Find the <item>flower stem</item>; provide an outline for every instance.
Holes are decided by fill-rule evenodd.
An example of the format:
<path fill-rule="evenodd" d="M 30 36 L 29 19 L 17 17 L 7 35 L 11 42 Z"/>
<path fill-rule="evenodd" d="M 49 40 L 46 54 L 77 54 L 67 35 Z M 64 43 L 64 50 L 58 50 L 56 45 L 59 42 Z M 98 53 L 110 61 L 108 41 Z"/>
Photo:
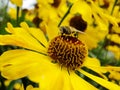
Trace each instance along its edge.
<path fill-rule="evenodd" d="M 112 8 L 111 15 L 112 15 L 115 7 L 118 1 L 119 0 L 115 0 L 114 4 Z"/>
<path fill-rule="evenodd" d="M 16 24 L 18 27 L 19 23 L 19 13 L 20 9 L 17 5 L 17 10 L 16 19 L 17 17 Z"/>
<path fill-rule="evenodd" d="M 64 15 L 59 24 L 58 25 L 59 28 L 61 24 L 66 17 L 70 12 L 71 8 L 73 4 L 70 4 L 70 5 L 67 11 Z"/>

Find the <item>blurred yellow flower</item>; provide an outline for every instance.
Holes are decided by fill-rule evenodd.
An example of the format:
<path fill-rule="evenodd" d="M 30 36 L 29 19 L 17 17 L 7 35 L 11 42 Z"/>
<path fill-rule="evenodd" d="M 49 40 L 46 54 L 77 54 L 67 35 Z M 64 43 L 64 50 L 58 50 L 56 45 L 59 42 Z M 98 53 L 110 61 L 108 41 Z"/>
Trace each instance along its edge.
<path fill-rule="evenodd" d="M 40 90 L 40 88 L 35 88 L 31 85 L 28 85 L 26 89 L 27 90 Z"/>
<path fill-rule="evenodd" d="M 120 36 L 117 34 L 109 34 L 107 37 L 109 40 L 115 43 L 120 44 Z"/>
<path fill-rule="evenodd" d="M 89 83 L 87 81 L 80 77 L 75 73 L 79 72 L 86 76 L 100 85 L 110 90 L 119 90 L 120 86 L 117 85 L 111 82 L 107 81 L 102 73 L 104 70 L 106 73 L 106 67 L 102 67 L 100 66 L 100 62 L 95 58 L 91 58 L 87 57 L 87 49 L 84 43 L 79 39 L 75 37 L 64 35 L 58 34 L 60 33 L 58 28 L 52 30 L 50 29 L 46 25 L 47 34 L 48 38 L 47 40 L 43 33 L 40 29 L 33 28 L 29 28 L 27 24 L 23 22 L 22 24 L 21 22 L 21 27 L 17 27 L 15 28 L 9 23 L 8 22 L 8 27 L 5 29 L 11 34 L 1 35 L 0 36 L 0 44 L 3 45 L 13 45 L 18 46 L 23 48 L 20 49 L 10 50 L 3 53 L 0 57 L 0 67 L 2 76 L 3 76 L 8 79 L 13 80 L 21 78 L 26 76 L 31 80 L 39 83 L 40 85 L 40 89 L 43 90 L 82 90 L 84 87 L 84 90 L 98 90 L 96 87 Z M 85 67 L 89 68 L 100 75 L 101 77 L 91 74 L 81 68 L 81 67 Z M 31 86 L 27 87 L 31 90 Z M 116 68 L 120 70 L 119 66 Z M 37 90 L 38 88 L 34 89 L 32 90 Z"/>
<path fill-rule="evenodd" d="M 15 83 L 14 88 L 16 90 L 24 90 L 24 88 L 22 84 L 20 83 Z"/>
<path fill-rule="evenodd" d="M 120 57 L 120 47 L 115 45 L 113 47 L 112 45 L 110 46 L 111 45 L 107 46 L 107 49 L 111 51 L 115 54 L 116 59 L 118 59 L 119 61 Z"/>
<path fill-rule="evenodd" d="M 111 71 L 110 72 L 109 78 L 112 79 L 114 79 L 119 81 L 120 79 L 120 73 L 119 72 Z"/>
<path fill-rule="evenodd" d="M 12 3 L 19 7 L 21 7 L 22 6 L 23 0 L 10 0 Z"/>
<path fill-rule="evenodd" d="M 58 22 L 60 19 L 54 9 L 52 8 L 48 5 L 39 5 L 39 10 L 38 8 L 39 13 L 38 11 L 38 17 L 42 19 L 42 20 L 46 22 L 51 21 L 53 21 Z"/>
<path fill-rule="evenodd" d="M 5 80 L 4 83 L 5 86 L 8 86 L 10 84 L 11 80 Z"/>
<path fill-rule="evenodd" d="M 112 29 L 113 34 L 115 31 L 116 34 L 120 34 L 120 22 L 118 23 L 119 25 L 119 27 L 117 27 L 113 26 Z"/>
<path fill-rule="evenodd" d="M 31 21 L 31 23 L 36 16 L 37 16 L 35 10 L 31 10 L 33 9 L 25 11 L 24 10 L 25 14 L 25 19 Z"/>
<path fill-rule="evenodd" d="M 66 1 L 67 3 L 67 0 L 48 0 L 40 1 L 42 0 L 37 0 L 38 2 L 38 8 L 39 6 L 38 10 L 38 14 L 39 18 L 40 18 L 44 21 L 46 22 L 53 21 L 57 23 L 60 21 L 61 17 L 63 17 L 63 16 L 67 10 L 68 9 L 67 5 Z"/>
<path fill-rule="evenodd" d="M 108 76 L 110 80 L 117 80 L 119 83 L 120 78 L 120 74 L 119 69 L 118 67 L 108 66 L 107 68 L 106 66 L 106 71 L 110 73 L 109 74 Z"/>
<path fill-rule="evenodd" d="M 8 10 L 8 14 L 11 18 L 16 20 L 17 17 L 16 16 L 17 12 L 15 8 L 11 8 Z M 21 16 L 21 12 L 20 10 L 19 17 Z"/>
<path fill-rule="evenodd" d="M 70 14 L 74 15 L 78 13 L 79 14 L 82 16 L 83 20 L 84 20 L 89 24 L 91 24 L 93 20 L 92 19 L 92 12 L 93 12 L 90 6 L 83 0 L 77 0 L 73 5 L 71 9 Z"/>

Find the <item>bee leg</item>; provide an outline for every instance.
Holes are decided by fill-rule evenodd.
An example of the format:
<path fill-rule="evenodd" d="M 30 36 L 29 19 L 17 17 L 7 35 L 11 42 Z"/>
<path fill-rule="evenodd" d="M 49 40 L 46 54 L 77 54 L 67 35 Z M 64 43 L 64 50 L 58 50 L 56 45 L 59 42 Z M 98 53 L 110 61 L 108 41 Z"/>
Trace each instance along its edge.
<path fill-rule="evenodd" d="M 78 38 L 78 34 L 80 33 L 77 32 L 73 34 L 75 35 L 74 36 L 77 38 Z"/>

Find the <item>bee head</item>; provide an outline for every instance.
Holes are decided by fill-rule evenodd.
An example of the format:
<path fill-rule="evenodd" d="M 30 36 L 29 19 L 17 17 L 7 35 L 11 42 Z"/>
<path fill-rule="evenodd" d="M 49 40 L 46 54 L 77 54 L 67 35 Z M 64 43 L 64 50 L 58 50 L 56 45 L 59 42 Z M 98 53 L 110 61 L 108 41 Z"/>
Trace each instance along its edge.
<path fill-rule="evenodd" d="M 71 31 L 69 27 L 67 26 L 61 26 L 60 29 L 61 34 L 63 35 L 64 34 L 69 34 L 67 35 L 71 34 Z"/>

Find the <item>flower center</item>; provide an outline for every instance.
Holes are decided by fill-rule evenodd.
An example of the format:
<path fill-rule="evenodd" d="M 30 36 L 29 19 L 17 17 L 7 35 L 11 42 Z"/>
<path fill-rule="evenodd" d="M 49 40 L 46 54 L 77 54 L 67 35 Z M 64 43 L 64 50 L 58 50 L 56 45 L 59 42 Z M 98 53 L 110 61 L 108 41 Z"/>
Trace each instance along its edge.
<path fill-rule="evenodd" d="M 87 56 L 87 49 L 85 44 L 77 38 L 75 37 L 63 35 L 61 35 L 56 37 L 52 40 L 51 41 L 49 45 L 48 51 L 48 55 L 56 62 L 60 64 L 61 66 L 65 67 L 69 70 L 74 70 L 79 67 L 81 66 L 84 61 L 86 56 Z"/>

